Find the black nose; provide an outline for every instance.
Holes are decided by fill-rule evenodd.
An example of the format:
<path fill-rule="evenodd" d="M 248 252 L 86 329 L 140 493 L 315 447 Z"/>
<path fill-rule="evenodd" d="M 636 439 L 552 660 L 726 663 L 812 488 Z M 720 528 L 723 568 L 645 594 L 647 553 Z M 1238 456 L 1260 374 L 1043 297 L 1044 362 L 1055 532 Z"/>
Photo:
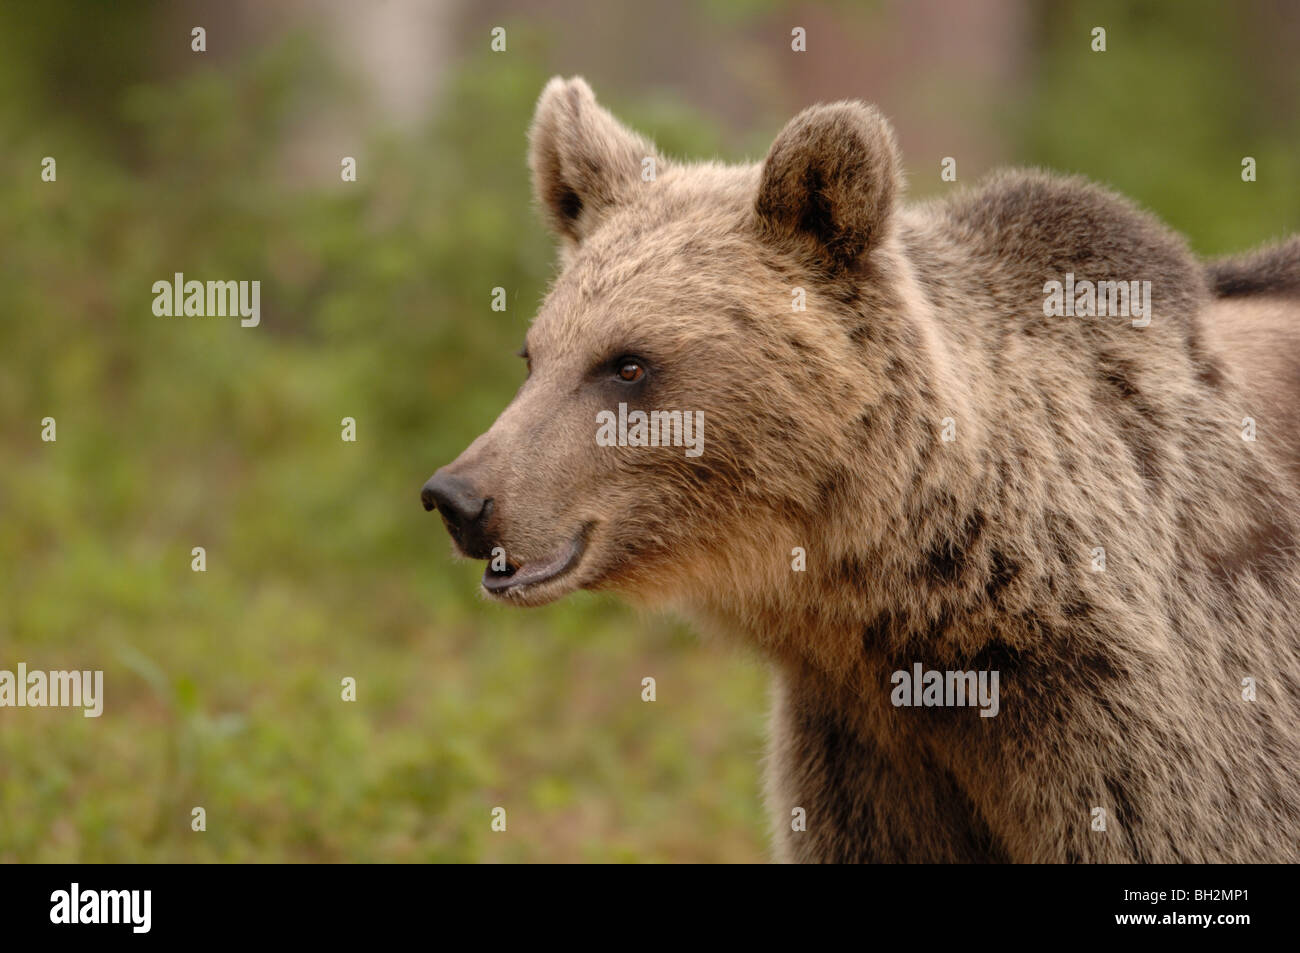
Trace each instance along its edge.
<path fill-rule="evenodd" d="M 439 471 L 426 482 L 421 492 L 421 500 L 427 512 L 436 508 L 445 519 L 451 532 L 459 539 L 475 528 L 486 515 L 488 501 L 479 495 L 468 481 L 459 477 Z"/>

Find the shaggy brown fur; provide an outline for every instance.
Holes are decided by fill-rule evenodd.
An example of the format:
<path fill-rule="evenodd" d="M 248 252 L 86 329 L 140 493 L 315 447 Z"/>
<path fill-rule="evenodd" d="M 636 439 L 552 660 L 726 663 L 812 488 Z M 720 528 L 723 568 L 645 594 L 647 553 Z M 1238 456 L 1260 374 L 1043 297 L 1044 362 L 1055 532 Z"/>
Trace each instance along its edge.
<path fill-rule="evenodd" d="M 615 588 L 643 604 L 670 606 L 761 648 L 776 668 L 768 797 L 782 859 L 806 861 L 1255 861 L 1300 859 L 1300 576 L 1295 413 L 1300 361 L 1297 242 L 1209 272 L 1178 237 L 1126 200 L 1079 179 L 1011 171 L 938 203 L 900 205 L 901 164 L 886 120 L 859 102 L 812 107 L 790 122 L 759 166 L 657 162 L 654 181 L 640 177 L 652 147 L 600 109 L 585 82 L 553 80 L 542 93 L 531 138 L 535 193 L 564 245 L 564 267 L 527 337 L 532 374 L 496 424 L 443 472 L 469 493 L 480 540 L 503 546 L 520 573 L 570 550 L 579 554 L 554 577 L 492 594 L 513 604 L 540 605 L 576 588 Z M 705 452 L 691 459 L 678 448 L 596 447 L 594 414 L 624 401 L 632 408 L 704 411 Z M 998 670 L 1001 712 L 983 719 L 974 708 L 894 708 L 889 676 L 918 662 L 935 670 Z M 1152 282 L 1153 320 L 1141 329 L 1124 317 L 1044 317 L 1044 283 L 1076 279 Z M 634 355 L 647 373 L 630 384 L 611 371 Z M 807 550 L 807 571 L 791 571 L 794 546 Z M 1258 420 L 1258 440 L 1242 440 L 1243 417 Z M 807 831 L 790 830 L 795 807 L 806 809 Z M 1092 808 L 1107 810 L 1106 831 L 1092 830 Z M 807 311 L 792 311 L 794 288 L 806 289 Z M 1242 700 L 1244 677 L 1256 679 L 1258 699 Z M 955 422 L 956 440 L 939 439 L 945 417 Z M 1093 572 L 1094 548 L 1105 547 L 1105 571 Z"/>

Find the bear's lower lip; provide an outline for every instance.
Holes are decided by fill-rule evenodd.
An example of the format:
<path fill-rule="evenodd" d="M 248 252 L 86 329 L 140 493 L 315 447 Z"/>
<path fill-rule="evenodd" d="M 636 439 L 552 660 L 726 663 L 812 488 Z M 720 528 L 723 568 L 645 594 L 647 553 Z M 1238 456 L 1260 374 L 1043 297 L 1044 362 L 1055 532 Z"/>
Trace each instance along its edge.
<path fill-rule="evenodd" d="M 482 580 L 482 587 L 491 594 L 501 595 L 510 591 L 556 579 L 568 572 L 580 561 L 585 548 L 591 524 L 586 524 L 578 532 L 556 555 L 546 560 L 522 564 L 518 566 L 511 565 L 507 572 L 496 572 L 490 564 L 485 568 Z"/>

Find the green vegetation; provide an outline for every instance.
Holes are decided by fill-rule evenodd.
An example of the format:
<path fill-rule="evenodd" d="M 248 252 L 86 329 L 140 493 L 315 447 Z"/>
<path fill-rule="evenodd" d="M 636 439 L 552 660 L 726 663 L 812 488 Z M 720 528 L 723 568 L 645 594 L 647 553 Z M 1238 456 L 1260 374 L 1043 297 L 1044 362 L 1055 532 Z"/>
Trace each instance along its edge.
<path fill-rule="evenodd" d="M 586 595 L 530 614 L 485 604 L 476 593 L 481 564 L 452 563 L 445 532 L 418 504 L 420 484 L 493 420 L 523 376 L 515 351 L 550 274 L 552 247 L 532 211 L 521 148 L 541 72 L 471 63 L 455 81 L 451 109 L 413 141 L 372 140 L 359 149 L 360 182 L 343 185 L 333 156 L 313 182 L 292 182 L 276 167 L 306 93 L 309 55 L 296 44 L 254 57 L 231 73 L 202 72 L 177 85 L 132 88 L 121 103 L 128 161 L 68 132 L 65 144 L 6 153 L 0 182 L 6 299 L 0 335 L 4 466 L 0 468 L 0 666 L 105 670 L 106 710 L 99 720 L 61 709 L 0 710 L 0 861 L 370 860 L 375 861 L 761 859 L 763 840 L 758 781 L 765 676 L 755 661 L 706 645 L 668 620 L 638 619 L 609 600 Z M 178 271 L 202 278 L 262 278 L 262 327 L 244 330 L 235 319 L 154 317 L 151 284 Z M 58 157 L 58 182 L 44 185 L 30 170 L 47 151 Z M 489 310 L 491 287 L 508 289 L 510 311 Z M 489 831 L 490 809 L 507 807 L 508 832 Z M 57 443 L 39 441 L 42 417 L 57 418 Z M 357 678 L 358 702 L 340 701 L 342 677 Z M 207 572 L 191 572 L 191 547 L 207 548 Z M 659 700 L 641 702 L 641 678 L 657 678 Z M 340 440 L 342 417 L 357 418 L 358 442 Z M 191 807 L 207 809 L 207 832 L 190 831 Z"/>

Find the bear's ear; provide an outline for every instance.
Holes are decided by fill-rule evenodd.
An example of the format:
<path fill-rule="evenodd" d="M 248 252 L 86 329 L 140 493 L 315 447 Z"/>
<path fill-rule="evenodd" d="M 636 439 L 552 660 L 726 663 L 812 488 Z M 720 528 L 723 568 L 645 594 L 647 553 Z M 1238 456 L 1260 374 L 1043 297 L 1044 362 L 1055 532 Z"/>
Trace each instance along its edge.
<path fill-rule="evenodd" d="M 556 77 L 547 84 L 538 101 L 530 133 L 530 163 L 535 198 L 542 207 L 553 230 L 576 243 L 592 232 L 603 213 L 641 183 L 643 160 L 654 156 L 657 173 L 663 166 L 652 145 L 620 124 L 611 114 L 598 105 L 590 86 L 581 78 L 566 80 Z"/>
<path fill-rule="evenodd" d="M 764 163 L 755 208 L 764 237 L 784 246 L 792 245 L 832 272 L 851 268 L 882 239 L 890 226 L 896 197 L 901 188 L 900 164 L 892 130 L 878 110 L 857 101 L 810 107 L 793 118 L 776 138 Z"/>

